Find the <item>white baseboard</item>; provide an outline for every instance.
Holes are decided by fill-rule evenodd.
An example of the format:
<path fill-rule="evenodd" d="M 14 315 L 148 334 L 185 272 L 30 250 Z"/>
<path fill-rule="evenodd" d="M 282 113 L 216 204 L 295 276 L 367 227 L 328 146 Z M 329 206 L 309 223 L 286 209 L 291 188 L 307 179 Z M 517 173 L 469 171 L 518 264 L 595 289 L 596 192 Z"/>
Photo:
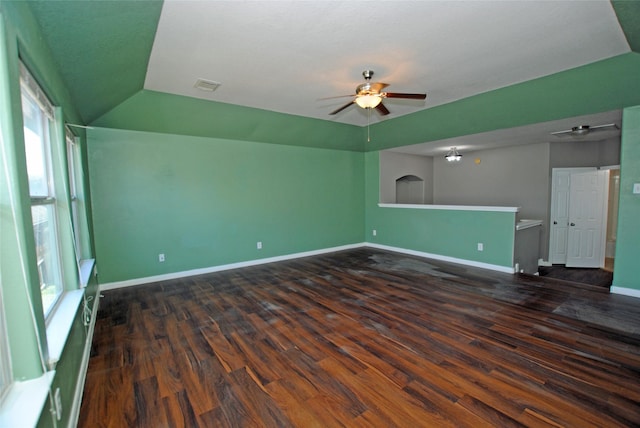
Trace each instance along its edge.
<path fill-rule="evenodd" d="M 263 264 L 305 257 L 339 251 L 364 247 L 370 247 L 433 259 L 501 272 L 513 274 L 515 271 L 513 267 L 508 267 L 435 254 L 366 242 L 361 243 L 352 244 L 322 249 L 267 258 L 247 261 L 172 273 L 115 282 L 105 283 L 100 285 L 100 290 L 109 290 L 187 277 L 258 265 Z"/>
<path fill-rule="evenodd" d="M 121 281 L 102 284 L 100 286 L 100 290 L 108 290 L 138 285 L 199 275 L 252 266 L 263 264 L 294 259 L 345 250 L 363 247 L 366 243 L 358 243 L 322 249 L 267 258 L 253 260 L 234 263 L 210 267 L 166 274 Z"/>
<path fill-rule="evenodd" d="M 633 297 L 640 298 L 640 290 L 636 289 L 627 288 L 623 287 L 613 286 L 610 289 L 610 293 L 624 295 Z"/>
<path fill-rule="evenodd" d="M 366 246 L 381 249 L 417 256 L 432 259 L 474 267 L 486 269 L 506 273 L 515 273 L 514 267 L 509 267 L 463 259 L 436 254 L 423 252 L 401 248 L 378 244 L 370 243 L 366 243 Z"/>

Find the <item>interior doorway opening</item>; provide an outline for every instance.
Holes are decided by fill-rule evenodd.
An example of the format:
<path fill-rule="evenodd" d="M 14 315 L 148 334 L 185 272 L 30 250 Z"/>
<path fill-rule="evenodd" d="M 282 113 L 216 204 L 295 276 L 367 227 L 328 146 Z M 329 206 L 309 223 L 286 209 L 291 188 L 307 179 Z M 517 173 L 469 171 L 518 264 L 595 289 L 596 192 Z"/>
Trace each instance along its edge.
<path fill-rule="evenodd" d="M 620 179 L 620 166 L 596 168 L 553 168 L 552 173 L 552 196 L 550 217 L 551 223 L 549 249 L 549 260 L 552 266 L 540 270 L 540 274 L 576 282 L 590 283 L 590 278 L 600 285 L 611 280 L 615 259 Z"/>

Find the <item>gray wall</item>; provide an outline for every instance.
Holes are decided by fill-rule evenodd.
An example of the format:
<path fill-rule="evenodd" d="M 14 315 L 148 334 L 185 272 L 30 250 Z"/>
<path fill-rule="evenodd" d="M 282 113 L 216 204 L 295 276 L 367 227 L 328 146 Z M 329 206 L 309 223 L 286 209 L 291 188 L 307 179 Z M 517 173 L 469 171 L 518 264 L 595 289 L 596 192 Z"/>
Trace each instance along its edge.
<path fill-rule="evenodd" d="M 448 162 L 442 157 L 434 158 L 434 204 L 506 206 L 520 206 L 519 218 L 541 219 L 548 210 L 547 205 L 549 198 L 549 143 L 525 145 L 463 153 L 463 159 L 457 163 Z"/>
<path fill-rule="evenodd" d="M 559 142 L 555 142 L 551 145 L 550 158 L 550 168 L 590 167 L 620 165 L 620 139 L 616 138 L 598 142 L 567 141 Z"/>
<path fill-rule="evenodd" d="M 424 180 L 424 202 L 428 204 L 433 204 L 433 158 L 425 156 L 411 155 L 383 150 L 380 154 L 380 203 L 396 203 L 396 180 L 407 175 L 414 175 Z"/>

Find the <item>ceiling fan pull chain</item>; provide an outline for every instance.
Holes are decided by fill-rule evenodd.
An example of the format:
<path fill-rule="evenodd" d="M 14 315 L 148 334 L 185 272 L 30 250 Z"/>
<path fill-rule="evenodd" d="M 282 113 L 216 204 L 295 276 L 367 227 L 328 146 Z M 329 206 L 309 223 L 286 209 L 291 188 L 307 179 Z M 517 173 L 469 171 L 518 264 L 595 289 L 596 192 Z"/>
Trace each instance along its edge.
<path fill-rule="evenodd" d="M 370 122 L 371 112 L 371 108 L 368 109 L 367 120 L 367 142 L 370 142 Z"/>

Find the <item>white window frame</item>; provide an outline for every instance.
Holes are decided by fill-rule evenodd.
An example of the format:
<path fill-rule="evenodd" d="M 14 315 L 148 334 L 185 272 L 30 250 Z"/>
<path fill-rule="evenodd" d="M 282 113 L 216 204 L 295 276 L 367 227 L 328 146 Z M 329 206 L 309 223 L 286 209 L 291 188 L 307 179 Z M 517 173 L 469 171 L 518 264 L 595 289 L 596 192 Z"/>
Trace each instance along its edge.
<path fill-rule="evenodd" d="M 52 105 L 36 81 L 22 63 L 20 63 L 20 76 L 21 98 L 26 98 L 37 105 L 43 114 L 42 133 L 43 152 L 47 158 L 45 162 L 47 185 L 47 194 L 31 196 L 32 217 L 34 207 L 41 206 L 46 207 L 50 213 L 47 219 L 50 223 L 52 238 L 52 266 L 49 266 L 55 279 L 55 294 L 52 301 L 45 308 L 43 300 L 44 315 L 46 320 L 53 313 L 56 306 L 65 291 L 64 285 L 60 241 L 60 237 L 58 233 L 58 213 L 56 195 L 54 184 L 54 174 L 52 161 L 51 130 L 55 121 L 55 111 Z M 42 276 L 40 275 L 41 282 L 40 287 L 43 292 Z M 40 263 L 38 261 L 38 272 L 41 273 Z M 34 227 L 34 236 L 36 232 Z"/>
<path fill-rule="evenodd" d="M 71 206 L 73 237 L 75 257 L 77 262 L 80 263 L 83 254 L 80 217 L 79 209 L 78 186 L 78 174 L 79 148 L 75 136 L 67 127 L 65 130 L 65 136 L 67 152 L 67 163 L 69 186 L 69 194 Z"/>
<path fill-rule="evenodd" d="M 73 243 L 80 281 L 80 288 L 84 288 L 88 285 L 95 261 L 91 256 L 91 252 L 89 240 L 88 222 L 84 205 L 85 198 L 83 168 L 81 148 L 78 137 L 71 131 L 70 127 L 76 125 L 65 125 L 65 135 L 67 151 L 68 174 L 69 186 L 70 209 L 72 220 Z"/>

